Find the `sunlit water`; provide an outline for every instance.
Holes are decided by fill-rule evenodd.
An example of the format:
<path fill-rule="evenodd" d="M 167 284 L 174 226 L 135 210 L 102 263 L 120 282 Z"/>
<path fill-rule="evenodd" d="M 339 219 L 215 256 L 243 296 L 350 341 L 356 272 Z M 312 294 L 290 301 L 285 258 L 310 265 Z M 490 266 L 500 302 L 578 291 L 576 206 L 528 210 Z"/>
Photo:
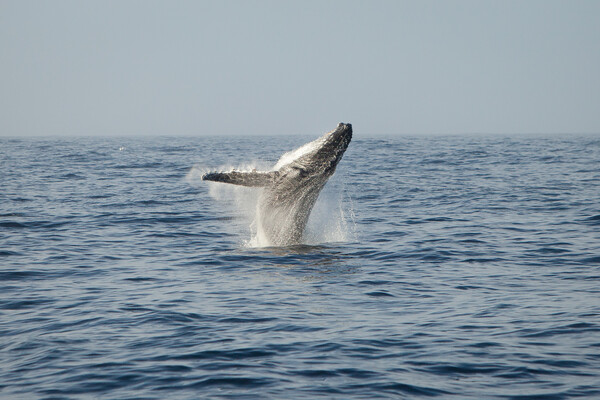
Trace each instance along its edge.
<path fill-rule="evenodd" d="M 361 138 L 358 128 L 353 142 L 320 197 L 308 226 L 307 245 L 285 248 L 261 248 L 252 243 L 255 189 L 226 189 L 200 180 L 197 172 L 222 167 L 272 167 L 282 154 L 314 138 L 86 138 L 0 139 L 0 399 L 186 399 L 209 398 L 252 399 L 395 399 L 399 398 L 486 399 L 559 399 L 600 397 L 600 143 L 599 137 L 491 137 Z"/>

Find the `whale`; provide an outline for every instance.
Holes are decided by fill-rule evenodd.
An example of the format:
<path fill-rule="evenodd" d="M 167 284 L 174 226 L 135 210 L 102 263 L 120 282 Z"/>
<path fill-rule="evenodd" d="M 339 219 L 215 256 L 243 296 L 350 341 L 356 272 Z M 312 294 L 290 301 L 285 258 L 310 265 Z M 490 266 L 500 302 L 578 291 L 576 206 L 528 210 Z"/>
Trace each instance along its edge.
<path fill-rule="evenodd" d="M 283 154 L 270 171 L 244 171 L 210 172 L 203 175 L 201 180 L 258 188 L 260 192 L 257 204 L 256 223 L 258 242 L 270 246 L 287 246 L 301 244 L 310 214 L 319 195 L 328 180 L 334 173 L 352 138 L 352 125 L 348 123 L 339 123 L 335 129 L 312 141 L 294 150 Z"/>

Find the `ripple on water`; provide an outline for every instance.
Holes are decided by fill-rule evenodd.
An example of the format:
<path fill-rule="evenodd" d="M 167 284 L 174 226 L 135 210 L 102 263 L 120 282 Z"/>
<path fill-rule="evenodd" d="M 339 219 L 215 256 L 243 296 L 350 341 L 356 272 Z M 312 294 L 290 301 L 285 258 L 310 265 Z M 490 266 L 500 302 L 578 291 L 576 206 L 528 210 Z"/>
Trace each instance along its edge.
<path fill-rule="evenodd" d="M 600 256 L 597 175 L 600 156 L 599 141 L 588 138 L 428 137 L 355 139 L 323 193 L 343 215 L 348 240 L 280 248 L 248 248 L 253 226 L 238 198 L 213 199 L 204 185 L 185 175 L 197 164 L 197 168 L 242 163 L 273 165 L 276 155 L 304 142 L 304 138 L 258 138 L 223 141 L 223 138 L 0 139 L 0 150 L 6 159 L 0 207 L 0 350 L 0 398 L 238 399 L 323 398 L 560 399 L 600 397 L 599 317 L 598 288 Z"/>

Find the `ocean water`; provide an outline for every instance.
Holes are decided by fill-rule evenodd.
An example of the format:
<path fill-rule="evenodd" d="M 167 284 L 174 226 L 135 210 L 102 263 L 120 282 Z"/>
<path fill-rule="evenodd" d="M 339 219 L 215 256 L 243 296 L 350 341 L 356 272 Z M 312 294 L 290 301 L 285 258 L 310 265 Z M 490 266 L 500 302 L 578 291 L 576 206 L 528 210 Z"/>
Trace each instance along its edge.
<path fill-rule="evenodd" d="M 317 137 L 171 138 L 64 138 L 0 139 L 0 399 L 335 399 L 591 399 L 600 397 L 600 138 L 596 136 L 532 137 L 361 137 L 360 129 L 320 198 L 309 224 L 306 245 L 283 248 L 256 247 L 252 240 L 256 189 L 240 189 L 199 181 L 200 173 L 214 168 L 271 167 L 281 154 Z"/>

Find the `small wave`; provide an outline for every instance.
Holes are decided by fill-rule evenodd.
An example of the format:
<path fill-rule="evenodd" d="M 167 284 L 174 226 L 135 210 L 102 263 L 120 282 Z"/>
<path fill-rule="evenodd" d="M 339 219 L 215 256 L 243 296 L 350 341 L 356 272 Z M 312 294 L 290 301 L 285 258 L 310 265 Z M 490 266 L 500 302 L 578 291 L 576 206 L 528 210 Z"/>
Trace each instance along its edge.
<path fill-rule="evenodd" d="M 71 223 L 71 221 L 57 221 L 41 220 L 36 221 L 28 221 L 24 222 L 10 221 L 0 221 L 0 227 L 8 228 L 13 229 L 49 229 L 57 228 Z"/>
<path fill-rule="evenodd" d="M 600 225 L 600 214 L 594 216 L 592 216 L 585 219 L 583 221 L 588 224 L 593 225 Z"/>
<path fill-rule="evenodd" d="M 0 257 L 17 256 L 22 255 L 24 254 L 19 252 L 8 250 L 0 250 Z"/>
<path fill-rule="evenodd" d="M 33 299 L 21 300 L 3 301 L 0 301 L 0 309 L 7 310 L 17 310 L 36 309 L 39 307 L 54 303 L 53 299 L 45 298 L 37 298 Z"/>
<path fill-rule="evenodd" d="M 264 358 L 274 356 L 276 353 L 272 351 L 261 348 L 235 348 L 237 349 L 223 350 L 207 350 L 173 356 L 164 359 L 177 360 L 233 360 L 256 359 Z"/>
<path fill-rule="evenodd" d="M 585 264 L 600 264 L 600 256 L 593 256 L 591 257 L 587 257 L 580 260 L 580 263 Z"/>
<path fill-rule="evenodd" d="M 145 162 L 147 163 L 127 164 L 120 164 L 115 166 L 114 168 L 118 170 L 127 169 L 148 169 L 157 168 L 161 166 L 161 163 L 157 162 Z"/>
<path fill-rule="evenodd" d="M 374 297 L 395 297 L 395 296 L 388 292 L 383 290 L 377 290 L 379 291 L 375 291 L 366 293 L 367 296 Z"/>
<path fill-rule="evenodd" d="M 61 180 L 85 180 L 86 178 L 85 176 L 79 173 L 68 173 L 58 177 Z"/>
<path fill-rule="evenodd" d="M 250 389 L 255 388 L 259 388 L 264 386 L 268 386 L 274 383 L 273 379 L 265 378 L 248 377 L 230 376 L 224 376 L 220 377 L 209 377 L 200 381 L 184 386 L 184 388 L 192 388 L 196 389 L 214 386 L 221 388 L 234 387 Z"/>

